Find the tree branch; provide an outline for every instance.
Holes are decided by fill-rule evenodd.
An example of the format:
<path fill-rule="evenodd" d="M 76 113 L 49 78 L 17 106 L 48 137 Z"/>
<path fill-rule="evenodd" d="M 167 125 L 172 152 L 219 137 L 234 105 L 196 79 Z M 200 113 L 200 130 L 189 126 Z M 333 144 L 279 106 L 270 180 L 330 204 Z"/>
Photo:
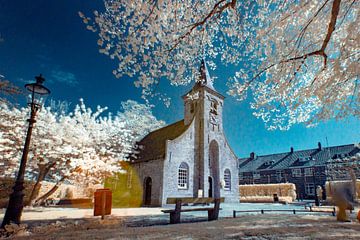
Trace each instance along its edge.
<path fill-rule="evenodd" d="M 190 28 L 188 31 L 178 38 L 176 42 L 168 51 L 170 52 L 176 48 L 181 42 L 181 41 L 192 33 L 194 29 L 205 24 L 210 18 L 217 14 L 220 15 L 225 9 L 230 8 L 235 9 L 236 4 L 237 0 L 232 0 L 222 6 L 220 6 L 222 3 L 226 1 L 227 0 L 221 0 L 215 4 L 213 8 L 208 15 L 206 15 L 204 19 L 189 26 Z"/>
<path fill-rule="evenodd" d="M 324 66 L 322 70 L 326 69 L 327 63 L 327 55 L 325 52 L 325 50 L 335 29 L 337 19 L 339 12 L 341 0 L 334 0 L 332 7 L 331 16 L 331 18 L 328 27 L 327 34 L 324 40 L 320 49 L 320 50 L 315 51 L 304 54 L 303 55 L 290 58 L 281 61 L 277 63 L 274 63 L 263 69 L 250 80 L 249 83 L 256 79 L 257 78 L 264 72 L 269 69 L 279 64 L 285 63 L 296 60 L 303 59 L 304 62 L 307 57 L 314 56 L 316 55 L 321 56 L 324 58 Z M 312 85 L 317 78 L 316 78 L 312 81 L 311 85 Z M 320 9 L 324 7 L 324 5 L 318 10 L 319 13 Z M 309 24 L 304 28 L 305 30 Z M 325 4 L 328 2 L 326 0 Z"/>
<path fill-rule="evenodd" d="M 334 32 L 336 24 L 337 19 L 339 12 L 341 0 L 334 0 L 332 8 L 331 17 L 331 19 L 328 27 L 328 31 L 323 43 L 323 44 L 320 50 L 324 52 L 329 42 L 333 32 Z"/>

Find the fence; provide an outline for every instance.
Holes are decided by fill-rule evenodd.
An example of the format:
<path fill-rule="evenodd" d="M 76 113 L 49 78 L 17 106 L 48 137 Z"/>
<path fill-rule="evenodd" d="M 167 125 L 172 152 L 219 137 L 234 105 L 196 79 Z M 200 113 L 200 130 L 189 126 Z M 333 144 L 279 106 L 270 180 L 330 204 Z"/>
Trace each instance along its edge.
<path fill-rule="evenodd" d="M 266 212 L 291 212 L 294 214 L 299 213 L 331 213 L 333 217 L 334 216 L 335 216 L 336 211 L 334 207 L 331 212 L 328 211 L 314 210 L 310 207 L 310 209 L 309 210 L 305 210 L 287 209 L 270 209 L 252 210 L 233 210 L 233 218 L 235 218 L 238 216 L 235 214 L 240 213 L 249 213 L 253 212 L 257 213 L 258 212 L 262 214 L 263 214 Z"/>

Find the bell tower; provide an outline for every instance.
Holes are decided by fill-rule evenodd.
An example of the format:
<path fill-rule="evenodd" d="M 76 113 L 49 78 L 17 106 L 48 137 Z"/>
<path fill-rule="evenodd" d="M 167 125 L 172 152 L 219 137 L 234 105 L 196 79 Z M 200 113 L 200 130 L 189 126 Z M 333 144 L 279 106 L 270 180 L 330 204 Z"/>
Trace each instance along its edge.
<path fill-rule="evenodd" d="M 200 66 L 199 72 L 199 76 L 197 81 L 193 87 L 188 93 L 183 96 L 184 104 L 184 120 L 186 125 L 190 124 L 195 115 L 198 119 L 205 119 L 211 129 L 215 130 L 215 128 L 222 129 L 222 110 L 224 97 L 214 89 L 213 82 L 209 74 L 206 64 L 205 60 L 203 59 Z"/>
<path fill-rule="evenodd" d="M 220 190 L 215 188 L 219 185 L 218 168 L 218 159 L 216 164 L 210 162 L 214 162 L 209 153 L 209 145 L 212 140 L 219 139 L 223 136 L 222 117 L 222 112 L 224 97 L 214 89 L 213 82 L 208 71 L 205 60 L 202 60 L 199 70 L 198 79 L 194 86 L 188 93 L 183 96 L 184 104 L 184 121 L 185 125 L 194 124 L 195 130 L 194 144 L 195 150 L 194 163 L 194 196 L 198 196 L 199 190 L 203 191 L 203 196 L 209 196 L 211 190 L 215 195 Z M 214 188 L 208 191 L 211 177 L 211 183 Z"/>

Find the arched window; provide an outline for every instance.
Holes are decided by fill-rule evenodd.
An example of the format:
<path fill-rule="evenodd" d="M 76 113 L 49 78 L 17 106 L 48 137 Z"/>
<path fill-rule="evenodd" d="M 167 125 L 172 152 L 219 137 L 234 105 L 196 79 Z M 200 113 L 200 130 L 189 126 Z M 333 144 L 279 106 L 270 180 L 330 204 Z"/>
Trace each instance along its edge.
<path fill-rule="evenodd" d="M 224 190 L 231 190 L 231 173 L 229 169 L 225 169 L 224 174 L 224 180 L 225 184 L 224 186 Z"/>
<path fill-rule="evenodd" d="M 188 181 L 189 169 L 188 165 L 184 162 L 182 162 L 179 167 L 178 172 L 178 188 L 181 189 L 187 189 L 188 187 Z"/>

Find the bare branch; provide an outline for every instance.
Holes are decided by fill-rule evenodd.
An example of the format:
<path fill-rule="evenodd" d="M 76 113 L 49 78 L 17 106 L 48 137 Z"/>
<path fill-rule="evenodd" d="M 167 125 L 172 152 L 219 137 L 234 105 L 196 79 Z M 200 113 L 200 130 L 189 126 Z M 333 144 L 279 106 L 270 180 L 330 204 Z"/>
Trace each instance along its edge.
<path fill-rule="evenodd" d="M 182 41 L 185 38 L 191 34 L 196 27 L 202 26 L 212 17 L 217 14 L 220 16 L 220 15 L 225 9 L 230 8 L 235 9 L 235 7 L 237 0 L 232 0 L 222 6 L 220 6 L 222 3 L 226 1 L 227 0 L 221 0 L 215 4 L 213 8 L 208 15 L 206 15 L 204 19 L 200 21 L 190 25 L 191 26 L 189 30 L 184 34 L 178 38 L 175 44 L 168 50 L 169 52 L 175 49 Z"/>

